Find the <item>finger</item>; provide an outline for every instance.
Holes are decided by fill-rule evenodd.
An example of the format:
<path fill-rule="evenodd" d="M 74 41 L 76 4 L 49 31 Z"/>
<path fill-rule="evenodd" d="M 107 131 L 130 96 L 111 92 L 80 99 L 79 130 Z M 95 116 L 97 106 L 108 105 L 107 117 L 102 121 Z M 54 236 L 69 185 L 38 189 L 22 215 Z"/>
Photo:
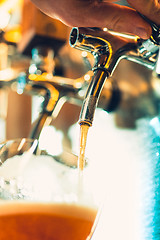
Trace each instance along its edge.
<path fill-rule="evenodd" d="M 118 5 L 110 2 L 106 2 L 94 0 L 93 1 L 87 0 L 67 0 L 69 1 L 63 0 L 59 1 L 55 0 L 49 0 L 45 1 L 41 0 L 32 0 L 41 10 L 51 17 L 56 18 L 63 22 L 65 24 L 69 26 L 82 27 L 99 27 L 103 28 L 105 27 L 111 30 L 138 35 L 140 38 L 146 39 L 150 37 L 151 33 L 151 28 L 149 24 L 142 18 L 139 15 L 136 11 L 130 8 Z"/>
<path fill-rule="evenodd" d="M 151 29 L 148 23 L 143 20 L 136 11 L 130 8 L 111 3 L 103 2 L 101 2 L 101 3 L 93 5 L 88 6 L 82 9 L 78 12 L 77 10 L 75 20 L 74 22 L 76 26 L 87 27 L 107 27 L 108 29 L 120 32 L 128 33 L 137 35 L 145 39 L 150 37 L 151 33 Z"/>
<path fill-rule="evenodd" d="M 144 15 L 157 24 L 160 25 L 160 1 L 156 0 L 128 0 L 128 3 L 138 11 Z"/>

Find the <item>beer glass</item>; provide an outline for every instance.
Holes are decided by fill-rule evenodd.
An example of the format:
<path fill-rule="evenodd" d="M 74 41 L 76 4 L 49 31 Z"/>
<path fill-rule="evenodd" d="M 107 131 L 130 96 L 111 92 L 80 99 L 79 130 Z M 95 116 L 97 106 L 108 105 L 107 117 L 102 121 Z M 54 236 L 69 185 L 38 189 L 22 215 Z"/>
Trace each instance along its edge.
<path fill-rule="evenodd" d="M 40 148 L 37 140 L 23 138 L 7 141 L 1 144 L 0 149 L 0 237 L 1 240 L 6 240 L 10 239 L 15 240 L 19 239 L 24 240 L 87 240 L 91 239 L 94 231 L 105 194 L 101 189 L 102 182 L 104 181 L 102 172 L 99 174 L 98 164 L 89 160 L 86 160 L 83 172 L 79 172 L 77 168 L 77 155 L 64 151 L 56 155 L 51 154 L 46 148 Z"/>

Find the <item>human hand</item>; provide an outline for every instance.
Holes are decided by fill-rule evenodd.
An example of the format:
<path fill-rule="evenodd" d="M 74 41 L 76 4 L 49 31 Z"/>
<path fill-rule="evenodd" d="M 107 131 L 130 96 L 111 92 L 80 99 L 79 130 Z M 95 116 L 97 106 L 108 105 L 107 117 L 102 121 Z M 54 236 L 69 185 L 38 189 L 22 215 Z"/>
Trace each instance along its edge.
<path fill-rule="evenodd" d="M 114 0 L 66 0 L 32 0 L 42 11 L 51 17 L 58 19 L 68 26 L 83 27 L 100 27 L 102 28 L 107 27 L 108 29 L 120 32 L 134 34 L 144 39 L 150 38 L 151 32 L 151 28 L 149 24 L 137 13 L 137 11 L 144 15 L 154 22 L 160 25 L 160 0 L 128 0 L 128 2 L 133 8 L 133 9 L 113 3 L 116 1 Z"/>

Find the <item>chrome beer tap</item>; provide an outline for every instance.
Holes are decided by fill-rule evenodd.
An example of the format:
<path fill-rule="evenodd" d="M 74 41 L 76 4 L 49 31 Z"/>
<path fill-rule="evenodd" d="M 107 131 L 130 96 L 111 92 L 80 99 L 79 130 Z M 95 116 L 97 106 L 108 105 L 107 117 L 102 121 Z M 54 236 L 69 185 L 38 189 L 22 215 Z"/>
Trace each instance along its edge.
<path fill-rule="evenodd" d="M 95 110 L 102 90 L 105 82 L 107 78 L 112 75 L 117 65 L 122 59 L 126 59 L 133 62 L 140 64 L 146 67 L 151 70 L 155 69 L 159 51 L 160 39 L 160 34 L 158 26 L 147 19 L 150 24 L 152 28 L 152 35 L 150 39 L 146 40 L 140 39 L 139 37 L 130 35 L 117 33 L 112 31 L 96 28 L 72 28 L 70 35 L 70 46 L 82 50 L 88 51 L 93 54 L 95 60 L 95 64 L 92 70 L 93 70 L 94 74 L 90 83 L 87 90 L 86 95 L 84 99 L 81 111 L 79 122 L 81 124 L 88 124 L 90 127 L 92 124 Z"/>

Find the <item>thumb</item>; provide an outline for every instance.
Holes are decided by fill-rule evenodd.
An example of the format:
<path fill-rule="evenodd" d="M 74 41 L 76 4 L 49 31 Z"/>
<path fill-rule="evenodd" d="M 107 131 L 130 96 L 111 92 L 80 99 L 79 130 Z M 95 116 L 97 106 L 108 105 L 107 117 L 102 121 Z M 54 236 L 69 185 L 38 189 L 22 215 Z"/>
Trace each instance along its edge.
<path fill-rule="evenodd" d="M 69 23 L 72 25 L 79 27 L 100 27 L 104 28 L 105 27 L 111 30 L 126 33 L 137 35 L 142 38 L 145 39 L 149 38 L 151 34 L 151 28 L 149 24 L 142 19 L 136 11 L 130 8 L 111 3 L 105 2 L 100 2 L 96 4 L 85 5 L 84 1 L 81 2 L 83 2 L 83 6 L 79 6 L 78 10 L 76 10 L 76 16 L 72 15 L 72 16 Z M 63 17 L 65 23 L 65 19 L 63 15 Z"/>
<path fill-rule="evenodd" d="M 126 33 L 137 35 L 142 38 L 145 39 L 149 38 L 151 34 L 151 28 L 149 24 L 141 18 L 139 14 L 134 10 L 130 8 L 109 2 L 105 2 L 94 0 L 58 0 L 60 1 L 54 0 L 30 0 L 33 2 L 45 13 L 51 17 L 58 19 L 68 26 L 83 27 L 98 27 L 103 28 L 105 27 L 111 30 Z M 135 0 L 136 3 L 140 1 L 139 0 Z M 151 1 L 149 0 L 142 0 L 145 1 Z M 134 1 L 134 0 L 130 0 L 130 1 Z"/>

